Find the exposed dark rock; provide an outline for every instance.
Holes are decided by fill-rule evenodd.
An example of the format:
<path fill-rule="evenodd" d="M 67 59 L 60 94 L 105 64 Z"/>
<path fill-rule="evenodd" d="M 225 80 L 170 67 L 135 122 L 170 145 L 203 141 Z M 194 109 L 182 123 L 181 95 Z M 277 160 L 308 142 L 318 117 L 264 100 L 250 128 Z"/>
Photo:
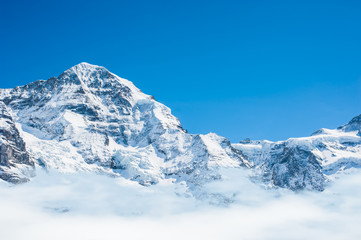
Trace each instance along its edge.
<path fill-rule="evenodd" d="M 21 137 L 18 130 L 15 125 L 11 116 L 3 102 L 0 102 L 0 178 L 8 182 L 17 183 L 25 182 L 29 179 L 25 175 L 21 173 L 22 166 L 34 167 L 34 163 L 31 159 L 25 147 L 25 143 Z M 15 169 L 15 171 L 9 171 L 9 169 Z"/>

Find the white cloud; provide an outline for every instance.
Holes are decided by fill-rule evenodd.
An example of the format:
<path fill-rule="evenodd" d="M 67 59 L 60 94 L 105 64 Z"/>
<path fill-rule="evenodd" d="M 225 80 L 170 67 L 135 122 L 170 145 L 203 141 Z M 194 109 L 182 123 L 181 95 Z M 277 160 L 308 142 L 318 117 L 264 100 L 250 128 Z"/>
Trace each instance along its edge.
<path fill-rule="evenodd" d="M 53 239 L 92 239 L 247 239 L 361 239 L 361 230 L 359 226 L 361 219 L 361 176 L 360 172 L 340 178 L 323 193 L 294 193 L 283 190 L 265 190 L 248 180 L 248 172 L 241 170 L 224 170 L 225 177 L 224 181 L 206 185 L 206 192 L 217 199 L 221 195 L 235 201 L 227 207 L 209 204 L 209 202 L 218 202 L 210 198 L 199 201 L 185 194 L 185 187 L 180 184 L 176 185 L 166 182 L 146 188 L 127 180 L 95 175 L 47 174 L 41 174 L 31 182 L 26 184 L 10 187 L 5 183 L 0 183 L 0 227 L 1 239 Z"/>

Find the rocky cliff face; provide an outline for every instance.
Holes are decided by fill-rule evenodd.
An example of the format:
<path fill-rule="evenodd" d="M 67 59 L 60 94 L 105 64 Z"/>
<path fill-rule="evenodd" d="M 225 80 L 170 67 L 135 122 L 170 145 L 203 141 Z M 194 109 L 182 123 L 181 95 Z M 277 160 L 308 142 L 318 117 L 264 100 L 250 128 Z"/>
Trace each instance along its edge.
<path fill-rule="evenodd" d="M 14 183 L 19 183 L 28 181 L 29 177 L 33 175 L 34 167 L 34 163 L 31 159 L 26 149 L 25 144 L 18 131 L 13 120 L 4 103 L 0 102 L 0 178 L 6 181 Z"/>

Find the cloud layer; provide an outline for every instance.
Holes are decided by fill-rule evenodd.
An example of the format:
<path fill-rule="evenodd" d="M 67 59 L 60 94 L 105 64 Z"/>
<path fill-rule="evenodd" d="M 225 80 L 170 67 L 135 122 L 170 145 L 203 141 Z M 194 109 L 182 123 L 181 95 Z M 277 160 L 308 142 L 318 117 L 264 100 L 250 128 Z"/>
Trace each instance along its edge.
<path fill-rule="evenodd" d="M 357 172 L 339 179 L 329 187 L 327 191 L 320 193 L 309 192 L 295 193 L 284 190 L 265 190 L 249 180 L 247 170 L 224 170 L 225 180 L 206 185 L 201 200 L 194 199 L 183 184 L 175 184 L 168 181 L 149 187 L 143 187 L 135 183 L 122 179 L 96 175 L 76 175 L 52 173 L 42 173 L 30 183 L 14 186 L 1 182 L 0 187 L 0 230 L 2 239 L 106 239 L 272 239 L 361 239 L 361 232 L 359 225 L 361 218 L 361 173 Z"/>

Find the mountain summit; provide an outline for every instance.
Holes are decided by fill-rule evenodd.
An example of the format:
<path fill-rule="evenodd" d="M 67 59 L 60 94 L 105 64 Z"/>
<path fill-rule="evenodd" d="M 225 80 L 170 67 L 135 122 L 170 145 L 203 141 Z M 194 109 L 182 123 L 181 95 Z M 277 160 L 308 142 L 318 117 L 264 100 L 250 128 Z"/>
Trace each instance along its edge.
<path fill-rule="evenodd" d="M 58 77 L 37 81 L 21 87 L 1 90 L 0 99 L 10 110 L 21 136 L 26 143 L 26 148 L 36 165 L 46 168 L 56 169 L 63 172 L 94 171 L 127 178 L 145 185 L 157 183 L 161 179 L 171 177 L 180 180 L 187 180 L 190 185 L 196 185 L 200 182 L 213 178 L 219 178 L 216 169 L 222 166 L 228 167 L 251 166 L 240 151 L 233 148 L 228 140 L 215 134 L 202 135 L 188 134 L 182 127 L 177 118 L 172 115 L 170 109 L 155 100 L 150 96 L 143 93 L 130 82 L 111 73 L 105 68 L 85 63 L 81 63 L 67 70 Z"/>
<path fill-rule="evenodd" d="M 335 130 L 321 129 L 309 138 L 291 139 L 274 143 L 267 141 L 249 141 L 233 145 L 225 138 L 213 133 L 205 135 L 188 133 L 182 126 L 177 118 L 171 114 L 170 109 L 139 90 L 133 83 L 110 72 L 106 68 L 86 63 L 81 63 L 63 72 L 60 76 L 38 81 L 11 89 L 0 89 L 0 137 L 0 179 L 16 183 L 27 181 L 33 177 L 39 168 L 52 169 L 61 172 L 96 172 L 112 176 L 123 177 L 146 186 L 165 180 L 184 182 L 193 194 L 201 195 L 198 190 L 207 182 L 222 179 L 221 168 L 237 168 L 254 169 L 257 174 L 255 178 L 271 186 L 285 187 L 293 190 L 308 189 L 324 190 L 327 182 L 337 174 L 361 165 L 360 124 L 360 115 L 341 128 Z"/>

